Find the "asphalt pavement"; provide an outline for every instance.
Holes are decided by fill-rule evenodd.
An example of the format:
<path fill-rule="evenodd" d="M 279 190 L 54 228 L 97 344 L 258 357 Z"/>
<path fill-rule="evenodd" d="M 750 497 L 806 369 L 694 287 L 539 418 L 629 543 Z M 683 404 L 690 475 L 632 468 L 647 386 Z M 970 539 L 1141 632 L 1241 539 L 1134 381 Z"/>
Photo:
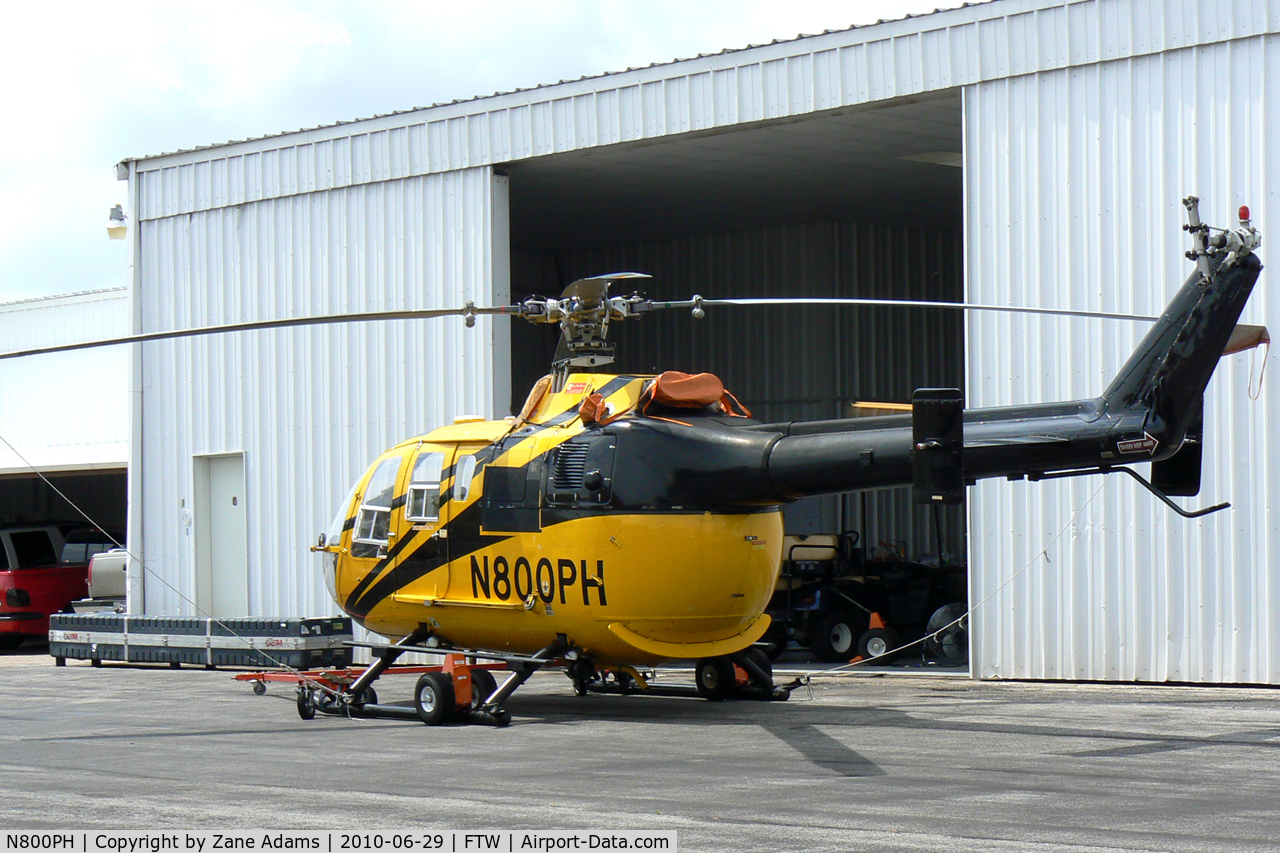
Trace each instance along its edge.
<path fill-rule="evenodd" d="M 515 718 L 508 728 L 335 718 L 299 719 L 291 686 L 275 684 L 261 697 L 227 671 L 73 662 L 59 669 L 38 646 L 0 655 L 0 829 L 497 829 L 677 829 L 681 851 L 1270 851 L 1280 849 L 1280 694 L 1272 689 L 986 682 L 946 674 L 818 676 L 784 703 L 642 696 L 573 696 L 569 681 L 558 672 L 538 675 L 508 703 Z M 382 702 L 408 701 L 414 679 L 399 675 L 378 682 Z M 688 671 L 662 671 L 659 684 L 691 683 Z"/>

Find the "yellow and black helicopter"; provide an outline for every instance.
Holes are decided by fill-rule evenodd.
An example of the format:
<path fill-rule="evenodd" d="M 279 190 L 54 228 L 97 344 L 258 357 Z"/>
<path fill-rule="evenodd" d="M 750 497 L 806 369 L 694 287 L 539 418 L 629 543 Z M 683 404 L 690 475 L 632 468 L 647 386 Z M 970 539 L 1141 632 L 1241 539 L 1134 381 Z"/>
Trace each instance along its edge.
<path fill-rule="evenodd" d="M 1261 241 L 1242 207 L 1238 228 L 1213 231 L 1199 221 L 1196 199 L 1186 199 L 1196 268 L 1102 395 L 1088 400 L 966 411 L 956 389 L 917 389 L 911 414 L 800 423 L 759 423 L 712 375 L 613 375 L 600 370 L 614 360 L 608 326 L 657 310 L 684 307 L 700 318 L 708 307 L 761 301 L 693 299 L 675 302 L 609 294 L 610 286 L 648 277 L 627 272 L 576 281 L 558 298 L 532 298 L 514 306 L 304 318 L 159 333 L 40 351 L 259 328 L 396 317 L 504 315 L 560 326 L 562 337 L 551 374 L 537 382 L 518 416 L 497 421 L 466 418 L 390 448 L 358 480 L 316 546 L 330 594 L 343 610 L 390 643 L 373 645 L 375 663 L 340 691 L 299 689 L 299 711 L 410 717 L 437 724 L 461 711 L 501 726 L 511 719 L 503 704 L 532 673 L 549 664 L 564 664 L 578 691 L 647 689 L 640 668 L 666 660 L 694 659 L 697 691 L 712 701 L 738 693 L 785 700 L 790 686 L 774 684 L 768 656 L 755 646 L 771 623 L 765 610 L 779 576 L 783 539 L 781 505 L 804 496 L 911 485 L 917 502 L 958 503 L 966 485 L 990 476 L 1039 480 L 1124 470 L 1183 516 L 1196 517 L 1226 505 L 1186 513 L 1165 495 L 1198 493 L 1202 395 L 1222 353 L 1245 347 L 1250 327 L 1236 327 L 1262 266 L 1253 252 Z M 371 684 L 406 651 L 454 651 L 499 661 L 511 672 L 499 687 L 488 669 L 462 666 L 420 677 L 411 709 L 378 704 Z M 1126 466 L 1153 460 L 1153 485 Z"/>

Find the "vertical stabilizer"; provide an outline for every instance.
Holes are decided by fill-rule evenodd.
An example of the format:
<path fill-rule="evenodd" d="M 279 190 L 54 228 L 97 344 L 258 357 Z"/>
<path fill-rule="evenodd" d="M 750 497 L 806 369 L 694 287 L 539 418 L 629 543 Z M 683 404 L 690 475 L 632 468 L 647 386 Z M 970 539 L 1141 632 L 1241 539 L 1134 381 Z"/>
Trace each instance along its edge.
<path fill-rule="evenodd" d="M 1188 206 L 1195 249 L 1188 254 L 1198 265 L 1105 392 L 1102 399 L 1109 414 L 1146 411 L 1145 433 L 1159 442 L 1158 459 L 1175 453 L 1198 415 L 1200 401 L 1216 366 L 1226 348 L 1263 265 L 1252 251 L 1261 242 L 1248 220 L 1248 208 L 1242 208 L 1239 228 L 1210 235 L 1210 228 L 1199 223 L 1194 197 L 1183 202 Z"/>

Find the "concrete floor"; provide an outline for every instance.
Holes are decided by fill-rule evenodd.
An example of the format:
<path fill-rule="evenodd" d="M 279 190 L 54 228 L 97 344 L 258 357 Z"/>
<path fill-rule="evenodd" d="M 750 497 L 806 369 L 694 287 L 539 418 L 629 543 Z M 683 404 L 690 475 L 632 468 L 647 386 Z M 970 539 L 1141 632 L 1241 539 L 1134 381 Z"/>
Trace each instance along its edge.
<path fill-rule="evenodd" d="M 676 829 L 681 850 L 1251 851 L 1280 849 L 1280 691 L 1261 689 L 994 683 L 944 675 L 820 677 L 786 703 L 605 696 L 576 699 L 560 674 L 540 674 L 509 703 L 515 720 L 507 729 L 332 718 L 298 719 L 292 688 L 276 684 L 261 698 L 224 671 L 72 663 L 57 669 L 38 647 L 0 656 L 0 828 L 366 829 Z M 380 681 L 382 702 L 408 700 L 411 678 Z M 671 671 L 664 683 L 688 677 Z"/>

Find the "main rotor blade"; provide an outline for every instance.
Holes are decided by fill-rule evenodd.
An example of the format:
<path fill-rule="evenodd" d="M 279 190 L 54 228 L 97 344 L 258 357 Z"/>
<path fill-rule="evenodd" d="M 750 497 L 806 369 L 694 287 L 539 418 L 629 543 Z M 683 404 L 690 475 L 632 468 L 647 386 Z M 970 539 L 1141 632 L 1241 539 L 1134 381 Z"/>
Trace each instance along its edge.
<path fill-rule="evenodd" d="M 919 308 L 923 307 L 1065 316 L 1138 321 L 1154 321 L 1159 318 L 1155 316 L 1045 308 L 1038 308 L 970 303 L 908 300 L 858 298 L 779 297 L 775 298 L 706 299 L 659 302 L 653 302 L 653 308 L 691 308 L 700 306 L 806 305 L 837 305 L 903 307 Z"/>
<path fill-rule="evenodd" d="M 29 356 L 136 343 L 245 331 L 314 325 L 340 324 L 356 322 L 431 318 L 447 316 L 466 316 L 470 314 L 519 314 L 519 306 L 480 307 L 470 305 L 460 308 L 404 310 L 314 316 L 239 323 L 156 332 L 0 353 L 0 360 Z"/>

